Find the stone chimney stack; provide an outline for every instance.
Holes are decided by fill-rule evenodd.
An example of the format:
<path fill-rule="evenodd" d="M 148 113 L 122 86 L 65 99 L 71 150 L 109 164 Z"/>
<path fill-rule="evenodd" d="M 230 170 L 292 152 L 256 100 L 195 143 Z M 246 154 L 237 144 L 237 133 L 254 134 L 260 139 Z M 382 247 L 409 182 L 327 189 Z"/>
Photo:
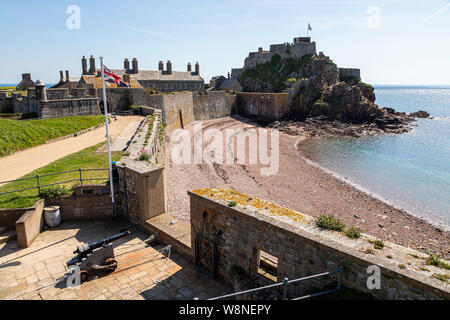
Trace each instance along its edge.
<path fill-rule="evenodd" d="M 200 73 L 200 69 L 199 64 L 200 63 L 196 62 L 195 67 L 195 75 L 199 75 Z"/>
<path fill-rule="evenodd" d="M 138 60 L 135 58 L 133 58 L 132 63 L 132 73 L 134 74 L 138 74 L 139 71 L 138 66 Z"/>
<path fill-rule="evenodd" d="M 168 60 L 167 63 L 167 68 L 166 66 L 167 72 L 167 74 L 172 74 L 172 64 L 170 60 Z"/>
<path fill-rule="evenodd" d="M 64 74 L 62 70 L 60 72 L 60 81 L 58 82 L 63 83 L 64 81 Z"/>
<path fill-rule="evenodd" d="M 69 82 L 70 81 L 70 77 L 69 72 L 68 70 L 65 71 L 66 77 L 66 82 Z"/>
<path fill-rule="evenodd" d="M 192 67 L 190 61 L 187 66 L 187 72 L 192 72 Z"/>
<path fill-rule="evenodd" d="M 228 72 L 228 79 L 230 79 L 230 72 Z"/>
<path fill-rule="evenodd" d="M 162 72 L 164 71 L 164 66 L 163 61 L 159 61 L 158 70 Z"/>
<path fill-rule="evenodd" d="M 124 63 L 124 68 L 125 70 L 129 70 L 130 68 L 130 63 L 128 59 L 129 58 L 125 58 Z"/>
<path fill-rule="evenodd" d="M 95 58 L 94 59 L 93 55 L 91 55 L 90 60 L 90 64 L 89 75 L 95 75 L 96 71 L 96 67 L 95 63 L 96 65 Z"/>
<path fill-rule="evenodd" d="M 87 60 L 85 56 L 83 56 L 81 61 L 82 63 L 82 75 L 87 75 L 88 73 L 87 64 Z"/>

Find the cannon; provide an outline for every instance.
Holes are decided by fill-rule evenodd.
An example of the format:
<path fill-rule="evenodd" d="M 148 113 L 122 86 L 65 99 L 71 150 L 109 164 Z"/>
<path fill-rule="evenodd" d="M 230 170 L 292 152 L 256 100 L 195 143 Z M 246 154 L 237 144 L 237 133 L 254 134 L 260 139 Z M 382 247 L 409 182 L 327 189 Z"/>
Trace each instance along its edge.
<path fill-rule="evenodd" d="M 98 272 L 112 272 L 116 269 L 118 264 L 115 258 L 112 242 L 128 237 L 131 233 L 129 230 L 124 230 L 118 234 L 89 244 L 81 243 L 73 253 L 77 255 L 67 262 L 67 266 L 77 266 L 80 270 L 80 278 L 81 282 L 86 281 L 91 271 Z"/>

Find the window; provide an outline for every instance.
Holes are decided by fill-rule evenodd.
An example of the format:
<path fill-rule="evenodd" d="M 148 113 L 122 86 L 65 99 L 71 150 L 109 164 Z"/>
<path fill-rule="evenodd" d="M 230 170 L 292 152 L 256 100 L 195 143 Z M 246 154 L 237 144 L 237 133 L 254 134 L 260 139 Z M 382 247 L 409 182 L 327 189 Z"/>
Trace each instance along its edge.
<path fill-rule="evenodd" d="M 278 258 L 264 251 L 257 249 L 256 248 L 257 252 L 256 254 L 257 266 L 257 274 L 271 281 L 276 282 L 277 282 L 278 266 Z"/>

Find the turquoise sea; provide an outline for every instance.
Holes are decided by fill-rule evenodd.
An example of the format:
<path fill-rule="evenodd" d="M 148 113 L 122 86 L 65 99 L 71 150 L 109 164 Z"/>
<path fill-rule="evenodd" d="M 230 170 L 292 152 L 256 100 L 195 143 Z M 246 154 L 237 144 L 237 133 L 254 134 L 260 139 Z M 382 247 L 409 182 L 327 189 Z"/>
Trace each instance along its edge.
<path fill-rule="evenodd" d="M 376 102 L 380 107 L 390 107 L 407 113 L 422 110 L 429 112 L 434 119 L 418 119 L 413 130 L 409 133 L 399 135 L 389 134 L 365 138 L 340 138 L 313 140 L 303 145 L 305 157 L 315 162 L 349 182 L 397 207 L 402 208 L 415 215 L 432 222 L 440 224 L 448 229 L 450 228 L 450 87 L 400 86 L 381 86 L 375 86 Z"/>

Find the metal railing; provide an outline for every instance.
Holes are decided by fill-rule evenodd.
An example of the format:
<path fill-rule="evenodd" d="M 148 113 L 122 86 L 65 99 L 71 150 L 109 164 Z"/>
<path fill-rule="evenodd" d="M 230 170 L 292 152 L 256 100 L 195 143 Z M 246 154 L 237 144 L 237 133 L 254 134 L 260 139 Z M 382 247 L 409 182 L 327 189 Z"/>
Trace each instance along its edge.
<path fill-rule="evenodd" d="M 296 279 L 292 280 L 285 278 L 282 282 L 274 284 L 247 290 L 225 295 L 212 298 L 206 300 L 219 300 L 227 298 L 235 297 L 241 295 L 258 292 L 264 290 L 271 289 L 279 287 L 283 287 L 283 299 L 286 300 L 288 295 L 288 285 L 311 279 L 334 274 L 339 274 L 338 280 L 338 284 L 336 288 L 324 291 L 295 298 L 290 300 L 300 300 L 313 297 L 338 291 L 341 289 L 342 275 L 344 270 L 343 266 L 339 266 L 339 268 L 333 271 L 314 275 Z M 195 300 L 199 300 L 196 297 Z"/>
<path fill-rule="evenodd" d="M 82 172 L 103 171 L 109 171 L 109 169 L 83 169 L 79 168 L 81 169 L 77 169 L 59 172 L 41 175 L 37 175 L 32 177 L 27 178 L 23 178 L 7 181 L 0 182 L 0 186 L 1 186 L 7 183 L 36 179 L 36 186 L 30 187 L 5 192 L 1 192 L 0 195 L 9 194 L 34 189 L 38 189 L 38 195 L 42 194 L 41 193 L 41 188 L 48 187 L 61 184 L 73 182 L 79 182 L 83 185 L 83 181 L 90 181 L 109 180 L 109 177 L 95 178 L 83 178 Z M 73 172 L 79 172 L 79 178 L 70 180 L 62 181 L 54 183 L 47 184 L 41 185 L 39 180 L 44 177 L 52 176 L 57 175 L 68 173 L 72 173 Z"/>

